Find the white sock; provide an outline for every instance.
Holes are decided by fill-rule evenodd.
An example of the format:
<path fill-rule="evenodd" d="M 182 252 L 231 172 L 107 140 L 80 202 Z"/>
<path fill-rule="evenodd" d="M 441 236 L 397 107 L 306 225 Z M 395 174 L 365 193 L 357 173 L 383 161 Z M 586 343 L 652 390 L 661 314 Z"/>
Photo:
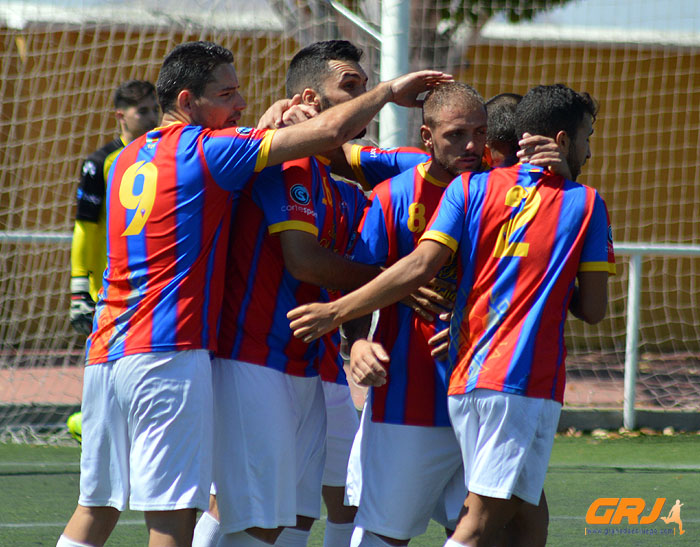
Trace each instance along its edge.
<path fill-rule="evenodd" d="M 289 527 L 285 527 L 274 544 L 277 547 L 306 547 L 310 533 L 310 530 L 301 530 Z"/>
<path fill-rule="evenodd" d="M 325 530 L 323 547 L 349 547 L 354 528 L 354 523 L 334 523 L 327 520 Z"/>
<path fill-rule="evenodd" d="M 62 534 L 57 542 L 56 547 L 92 547 L 91 545 L 84 543 L 78 542 L 69 538 Z"/>
<path fill-rule="evenodd" d="M 239 531 L 239 532 L 227 534 L 221 534 L 218 542 L 217 547 L 269 547 L 270 544 L 258 539 L 244 531 Z"/>
<path fill-rule="evenodd" d="M 454 540 L 448 538 L 443 547 L 465 547 L 463 544 L 459 543 Z"/>
<path fill-rule="evenodd" d="M 200 518 L 196 525 L 193 536 L 192 547 L 216 547 L 216 546 L 221 535 L 220 524 L 210 513 L 205 511 Z"/>
<path fill-rule="evenodd" d="M 378 536 L 370 531 L 359 528 L 356 527 L 352 535 L 351 547 L 392 547 L 391 545 L 383 540 Z"/>

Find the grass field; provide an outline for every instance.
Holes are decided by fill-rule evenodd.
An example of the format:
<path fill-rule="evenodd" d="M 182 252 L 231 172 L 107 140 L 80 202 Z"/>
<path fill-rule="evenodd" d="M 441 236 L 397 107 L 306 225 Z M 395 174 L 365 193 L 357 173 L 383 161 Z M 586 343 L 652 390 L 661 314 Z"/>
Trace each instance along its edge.
<path fill-rule="evenodd" d="M 688 434 L 670 437 L 660 436 L 596 440 L 587 435 L 579 438 L 561 437 L 556 439 L 545 489 L 550 508 L 549 546 L 681 546 L 700 545 L 700 435 Z M 0 444 L 0 546 L 53 546 L 77 501 L 79 448 Z M 618 525 L 587 525 L 585 519 L 590 504 L 599 497 L 614 498 L 641 498 L 647 503 L 641 517 L 648 515 L 657 498 L 667 498 L 660 515 L 665 517 L 677 498 L 682 502 L 681 517 L 685 533 L 679 536 L 677 524 L 666 524 L 660 519 L 651 524 L 628 524 L 627 519 Z M 146 545 L 146 534 L 141 513 L 125 511 L 108 545 Z M 420 547 L 442 546 L 445 534 L 438 525 L 432 523 L 426 534 L 413 540 L 412 545 Z M 323 520 L 314 525 L 309 546 L 321 547 L 323 539 Z M 596 512 L 602 516 L 605 507 Z"/>

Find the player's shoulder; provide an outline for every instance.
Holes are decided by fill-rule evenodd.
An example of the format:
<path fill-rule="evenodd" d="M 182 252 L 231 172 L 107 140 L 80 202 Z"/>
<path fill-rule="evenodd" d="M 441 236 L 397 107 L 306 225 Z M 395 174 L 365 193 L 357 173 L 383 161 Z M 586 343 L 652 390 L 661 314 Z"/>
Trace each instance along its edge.
<path fill-rule="evenodd" d="M 91 153 L 85 160 L 85 162 L 101 163 L 104 162 L 105 158 L 114 152 L 119 150 L 124 147 L 124 144 L 119 136 L 111 141 L 100 148 Z"/>
<path fill-rule="evenodd" d="M 417 164 L 381 182 L 375 187 L 375 191 L 380 190 L 385 192 L 390 191 L 404 191 L 413 189 L 413 182 L 417 176 L 420 177 L 419 165 L 423 164 Z"/>

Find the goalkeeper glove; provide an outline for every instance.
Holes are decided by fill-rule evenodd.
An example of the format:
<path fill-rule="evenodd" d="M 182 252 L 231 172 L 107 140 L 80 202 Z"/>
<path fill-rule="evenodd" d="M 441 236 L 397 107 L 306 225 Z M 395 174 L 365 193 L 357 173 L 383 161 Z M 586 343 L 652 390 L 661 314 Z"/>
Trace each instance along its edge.
<path fill-rule="evenodd" d="M 71 293 L 70 322 L 74 329 L 80 334 L 89 335 L 92 330 L 93 316 L 95 308 L 95 304 L 89 293 L 89 281 L 87 277 L 73 277 L 71 280 Z"/>

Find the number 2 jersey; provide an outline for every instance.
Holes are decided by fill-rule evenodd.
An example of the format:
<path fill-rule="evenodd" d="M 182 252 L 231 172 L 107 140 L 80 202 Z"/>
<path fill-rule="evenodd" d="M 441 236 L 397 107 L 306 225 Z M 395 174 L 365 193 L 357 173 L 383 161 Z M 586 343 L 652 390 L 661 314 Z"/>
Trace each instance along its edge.
<path fill-rule="evenodd" d="M 107 362 L 130 354 L 197 349 L 215 350 L 217 326 L 223 297 L 225 265 L 232 208 L 238 193 L 254 173 L 265 168 L 273 131 L 238 128 L 215 130 L 179 123 L 175 123 L 151 131 L 127 145 L 112 165 L 107 188 L 107 266 L 86 351 L 87 364 Z"/>
<path fill-rule="evenodd" d="M 372 420 L 378 422 L 422 426 L 450 426 L 447 404 L 448 365 L 446 360 L 435 360 L 430 353 L 429 338 L 448 327 L 446 322 L 438 320 L 427 322 L 401 302 L 381 310 L 377 331 L 373 340 L 380 342 L 389 354 L 390 358 L 386 385 L 371 390 Z M 372 203 L 363 220 L 361 231 L 362 245 L 358 247 L 358 259 L 364 262 L 389 266 L 413 251 L 438 205 L 447 185 L 427 175 L 425 162 L 384 182 L 374 189 L 371 199 Z M 447 264 L 436 276 L 454 285 L 456 273 L 452 264 Z M 453 291 L 443 295 L 454 300 Z"/>
<path fill-rule="evenodd" d="M 466 174 L 452 181 L 423 237 L 446 245 L 456 254 L 459 286 L 450 328 L 450 362 L 453 366 L 449 387 L 450 396 L 482 388 L 563 402 L 565 382 L 565 362 L 564 323 L 578 272 L 595 271 L 615 273 L 611 230 L 605 203 L 595 190 L 528 164 L 519 164 L 482 173 Z"/>

